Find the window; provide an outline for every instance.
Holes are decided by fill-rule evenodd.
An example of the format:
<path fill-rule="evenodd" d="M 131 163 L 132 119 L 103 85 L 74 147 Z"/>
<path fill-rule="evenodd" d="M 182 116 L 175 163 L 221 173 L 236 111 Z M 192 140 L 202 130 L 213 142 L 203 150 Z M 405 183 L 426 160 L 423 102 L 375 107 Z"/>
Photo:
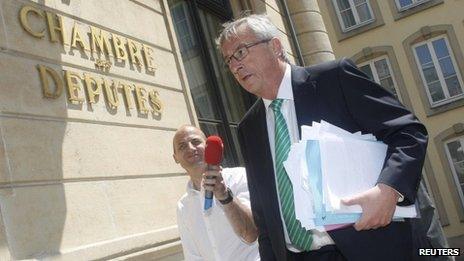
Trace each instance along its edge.
<path fill-rule="evenodd" d="M 387 56 L 381 56 L 359 65 L 359 69 L 369 76 L 369 78 L 379 84 L 384 88 L 393 93 L 396 98 L 400 99 L 395 79 L 391 72 L 392 72 L 391 66 Z"/>
<path fill-rule="evenodd" d="M 397 5 L 398 10 L 400 11 L 408 9 L 424 3 L 430 0 L 395 0 Z"/>
<path fill-rule="evenodd" d="M 189 22 L 186 4 L 181 2 L 175 5 L 171 9 L 171 14 L 173 18 L 175 30 L 176 30 L 178 41 L 182 53 L 188 52 L 186 51 L 191 50 L 197 45 L 193 37 L 193 31 L 191 25 Z"/>
<path fill-rule="evenodd" d="M 461 204 L 464 204 L 464 198 L 463 194 L 464 186 L 464 150 L 463 152 L 464 146 L 464 136 L 459 138 L 451 141 L 446 144 L 446 151 L 450 166 L 452 170 L 454 180 L 458 189 L 458 193 L 461 200 Z"/>
<path fill-rule="evenodd" d="M 441 66 L 446 68 L 453 68 L 458 80 L 455 85 L 464 86 L 462 83 L 462 72 L 464 72 L 464 57 L 455 31 L 453 25 L 449 24 L 424 26 L 404 39 L 402 44 L 414 78 L 414 85 L 418 92 L 425 112 L 428 117 L 443 113 L 464 106 L 464 95 L 446 96 L 448 87 L 444 79 L 454 76 L 454 74 L 443 77 Z M 436 47 L 440 53 L 445 52 L 449 54 L 444 57 L 439 56 L 443 60 L 441 65 L 438 61 Z M 433 77 L 440 79 L 437 84 L 433 84 Z M 429 82 L 426 81 L 424 75 L 424 69 Z M 451 60 L 451 66 L 447 66 L 446 64 L 450 65 L 448 55 Z M 419 56 L 424 62 L 420 63 Z M 450 79 L 447 83 L 452 84 Z M 416 49 L 420 52 L 418 56 Z M 435 42 L 435 47 L 432 43 Z M 429 90 L 432 89 L 432 94 Z M 432 100 L 432 95 L 435 100 Z"/>
<path fill-rule="evenodd" d="M 444 0 L 387 0 L 389 6 L 392 14 L 395 21 L 421 12 L 425 10 L 444 3 Z"/>
<path fill-rule="evenodd" d="M 419 5 L 423 4 L 431 0 L 395 0 L 396 2 L 396 6 L 398 7 L 398 11 L 402 11 Z"/>
<path fill-rule="evenodd" d="M 345 32 L 353 29 L 368 23 L 373 22 L 374 18 L 372 10 L 368 0 L 333 0 L 340 23 L 343 31 Z"/>
<path fill-rule="evenodd" d="M 413 110 L 412 104 L 403 77 L 393 46 L 368 46 L 355 53 L 351 58 L 363 72 L 370 76 L 370 78 L 392 93 L 395 97 L 411 111 Z M 425 90 L 422 90 L 424 97 L 426 97 Z M 417 72 L 418 76 L 419 72 Z"/>
<path fill-rule="evenodd" d="M 219 31 L 221 24 L 232 17 L 226 0 L 168 0 L 172 19 L 179 46 L 187 79 L 200 127 L 206 135 L 219 135 L 223 140 L 225 149 L 223 167 L 237 166 L 243 163 L 237 139 L 237 126 L 239 121 L 253 102 L 253 98 L 242 90 L 224 63 L 221 55 L 215 45 L 214 41 Z"/>
<path fill-rule="evenodd" d="M 418 65 L 421 77 L 425 87 L 429 101 L 432 107 L 442 105 L 463 97 L 463 82 L 460 74 L 453 54 L 448 42 L 447 38 L 443 36 L 439 36 L 423 42 L 421 42 L 413 46 L 414 55 Z"/>
<path fill-rule="evenodd" d="M 444 177 L 446 180 L 447 188 L 447 192 L 451 198 L 455 206 L 460 221 L 464 222 L 464 179 L 464 156 L 463 152 L 464 144 L 464 123 L 458 121 L 436 135 L 433 140 L 436 147 L 439 158 L 444 171 Z M 430 165 L 426 164 L 425 166 L 432 171 Z M 426 163 L 430 163 L 428 160 Z"/>
<path fill-rule="evenodd" d="M 333 24 L 335 35 L 337 40 L 340 41 L 359 35 L 385 24 L 383 20 L 382 13 L 378 4 L 378 1 L 364 0 L 334 0 L 328 1 L 321 1 L 320 4 L 323 2 L 327 5 L 328 16 Z"/>

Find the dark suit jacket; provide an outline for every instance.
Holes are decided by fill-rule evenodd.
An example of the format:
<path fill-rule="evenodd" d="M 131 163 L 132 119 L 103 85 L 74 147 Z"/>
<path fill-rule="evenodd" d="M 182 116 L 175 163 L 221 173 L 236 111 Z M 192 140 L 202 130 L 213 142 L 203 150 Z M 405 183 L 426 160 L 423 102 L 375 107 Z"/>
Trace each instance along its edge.
<path fill-rule="evenodd" d="M 427 145 L 427 132 L 424 126 L 401 104 L 389 92 L 370 80 L 347 59 L 343 59 L 305 68 L 293 66 L 291 75 L 294 100 L 299 131 L 302 125 L 310 125 L 314 121 L 324 120 L 351 132 L 361 131 L 365 133 L 371 133 L 389 146 L 383 169 L 380 174 L 378 182 L 390 185 L 405 196 L 404 205 L 414 203 L 417 189 L 419 185 L 422 167 Z M 284 238 L 283 229 L 278 203 L 272 158 L 269 145 L 264 103 L 259 98 L 238 125 L 239 139 L 246 166 L 253 215 L 260 232 L 259 238 L 260 252 L 262 260 L 287 260 L 288 255 Z M 329 233 L 342 253 L 350 260 L 409 260 L 411 251 L 411 234 L 409 222 L 393 222 L 386 227 L 380 229 L 358 232 L 351 227 Z"/>

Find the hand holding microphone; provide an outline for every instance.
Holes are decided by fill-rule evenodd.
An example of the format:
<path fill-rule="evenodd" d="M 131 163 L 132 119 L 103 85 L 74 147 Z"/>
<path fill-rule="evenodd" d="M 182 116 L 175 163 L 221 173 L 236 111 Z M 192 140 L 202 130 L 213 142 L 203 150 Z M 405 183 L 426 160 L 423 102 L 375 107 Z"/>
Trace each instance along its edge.
<path fill-rule="evenodd" d="M 216 184 L 223 184 L 222 176 L 220 174 L 221 169 L 219 165 L 222 159 L 223 153 L 223 143 L 220 137 L 216 136 L 211 136 L 206 139 L 205 156 L 205 162 L 208 164 L 206 173 L 203 176 L 203 181 L 205 189 L 205 197 L 204 210 L 208 210 L 212 205 L 213 194 L 213 190 L 217 191 L 219 188 Z"/>

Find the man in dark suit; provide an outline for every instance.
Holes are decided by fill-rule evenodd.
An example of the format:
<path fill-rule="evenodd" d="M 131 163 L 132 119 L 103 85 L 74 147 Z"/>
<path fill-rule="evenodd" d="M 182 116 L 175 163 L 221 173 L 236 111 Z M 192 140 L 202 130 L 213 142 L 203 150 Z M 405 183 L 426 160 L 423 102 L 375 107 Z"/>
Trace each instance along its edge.
<path fill-rule="evenodd" d="M 260 97 L 239 123 L 239 139 L 247 171 L 252 209 L 255 221 L 259 229 L 259 244 L 261 260 L 411 260 L 412 245 L 410 221 L 391 222 L 396 205 L 407 205 L 414 204 L 427 144 L 427 133 L 425 127 L 387 91 L 368 79 L 351 61 L 344 59 L 305 68 L 288 65 L 279 36 L 280 32 L 265 16 L 251 15 L 226 24 L 217 41 L 226 63 L 237 80 L 245 90 Z M 351 132 L 371 133 L 388 145 L 387 155 L 376 186 L 358 195 L 342 200 L 346 205 L 359 204 L 364 212 L 355 225 L 328 232 L 306 231 L 295 218 L 292 197 L 292 188 L 288 189 L 288 178 L 282 165 L 282 154 L 288 153 L 288 143 L 298 142 L 301 125 L 309 125 L 321 119 Z"/>

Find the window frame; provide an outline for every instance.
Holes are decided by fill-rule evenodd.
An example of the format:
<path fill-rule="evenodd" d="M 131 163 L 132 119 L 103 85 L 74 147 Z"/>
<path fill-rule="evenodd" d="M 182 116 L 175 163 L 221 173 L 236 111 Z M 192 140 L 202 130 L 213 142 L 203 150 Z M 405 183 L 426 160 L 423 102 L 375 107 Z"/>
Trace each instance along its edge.
<path fill-rule="evenodd" d="M 181 9 L 186 21 L 187 28 L 190 34 L 190 35 L 194 35 L 195 30 L 192 28 L 192 24 L 188 22 L 190 13 L 189 14 L 187 3 L 183 2 L 179 2 L 169 8 L 180 8 Z M 198 44 L 195 38 L 193 36 L 191 39 L 194 47 Z M 182 51 L 183 46 L 181 44 L 181 42 L 179 42 L 179 46 L 181 53 L 183 50 Z M 175 28 L 176 24 L 173 18 L 173 25 Z M 172 14 L 172 9 L 171 11 L 171 16 Z"/>
<path fill-rule="evenodd" d="M 424 1 L 419 4 L 412 5 L 407 8 L 399 9 L 399 5 L 397 4 L 397 0 L 389 0 L 387 1 L 394 19 L 396 21 L 412 15 L 418 13 L 427 9 L 444 3 L 444 0 L 428 0 Z"/>
<path fill-rule="evenodd" d="M 343 32 L 345 33 L 374 22 L 376 19 L 375 14 L 373 10 L 371 5 L 370 0 L 365 0 L 366 5 L 367 4 L 370 14 L 372 18 L 363 22 L 359 22 L 360 18 L 358 12 L 354 3 L 354 0 L 346 0 L 349 2 L 350 8 L 351 11 L 355 20 L 356 24 L 352 26 L 347 28 L 344 23 L 341 14 L 340 8 L 338 5 L 337 0 L 332 0 L 332 2 L 335 8 L 335 11 L 337 15 L 340 26 Z"/>
<path fill-rule="evenodd" d="M 455 31 L 453 25 L 449 24 L 438 24 L 440 25 L 424 26 L 415 32 L 412 33 L 403 40 L 403 50 L 409 63 L 409 67 L 412 73 L 411 74 L 414 80 L 414 85 L 420 98 L 423 109 L 427 117 L 430 117 L 454 110 L 461 107 L 464 107 L 464 99 L 457 100 L 453 102 L 437 107 L 432 108 L 423 85 L 423 81 L 420 75 L 416 59 L 414 56 L 414 52 L 411 46 L 419 42 L 429 39 L 433 37 L 442 35 L 446 36 L 450 44 L 460 72 L 464 72 L 464 54 Z"/>
<path fill-rule="evenodd" d="M 455 169 L 453 161 L 451 155 L 447 145 L 452 142 L 457 141 L 459 141 L 462 149 L 463 148 L 464 150 L 464 136 L 461 136 L 450 139 L 443 143 L 444 148 L 448 162 L 453 177 L 454 184 L 457 190 L 458 195 L 460 200 L 461 205 L 464 209 L 464 192 L 462 189 L 460 181 Z"/>
<path fill-rule="evenodd" d="M 398 12 L 401 12 L 415 7 L 426 3 L 430 1 L 431 0 L 411 0 L 413 3 L 407 6 L 403 7 L 401 7 L 400 2 L 400 0 L 395 0 L 396 5 Z"/>
<path fill-rule="evenodd" d="M 422 82 L 422 86 L 426 93 L 430 107 L 433 109 L 453 102 L 464 98 L 464 85 L 461 73 L 460 72 L 460 68 L 457 63 L 454 51 L 449 42 L 448 37 L 445 33 L 444 35 L 439 35 L 419 42 L 411 45 L 411 47 Z M 450 97 L 442 71 L 437 58 L 435 50 L 432 45 L 433 40 L 444 39 L 452 63 L 461 88 L 462 92 L 461 94 L 454 97 Z M 428 85 L 423 72 L 420 61 L 415 48 L 418 46 L 426 44 L 428 48 L 432 58 L 432 62 L 436 71 L 443 91 L 445 95 L 445 99 L 437 102 L 433 102 Z"/>
<path fill-rule="evenodd" d="M 200 59 L 203 64 L 210 86 L 211 96 L 211 100 L 218 106 L 217 111 L 218 117 L 200 117 L 197 115 L 196 124 L 208 135 L 208 126 L 217 130 L 217 133 L 209 133 L 212 134 L 220 134 L 222 131 L 221 137 L 226 147 L 225 154 L 229 156 L 228 163 L 223 158 L 223 165 L 227 166 L 243 166 L 243 161 L 241 160 L 239 144 L 234 141 L 232 130 L 237 127 L 239 121 L 234 121 L 227 116 L 226 110 L 220 88 L 221 85 L 215 75 L 215 69 L 213 65 L 213 58 L 209 51 L 208 46 L 206 33 L 203 28 L 200 16 L 200 11 L 205 11 L 212 15 L 217 17 L 224 22 L 232 19 L 232 10 L 227 0 L 184 0 L 184 11 L 187 12 L 192 24 L 190 25 L 193 30 L 193 34 L 197 45 Z M 251 95 L 245 92 L 240 89 L 240 92 L 244 99 L 245 103 L 245 112 L 252 104 L 252 100 Z M 193 98 L 192 88 L 189 93 L 192 95 L 193 108 L 196 112 L 197 106 Z M 173 17 L 170 17 L 173 27 L 175 23 Z M 179 42 L 179 55 L 181 55 L 180 44 Z M 175 6 L 179 3 L 175 3 L 171 6 Z M 185 66 L 181 59 L 182 66 Z"/>
<path fill-rule="evenodd" d="M 387 54 L 385 54 L 373 58 L 363 62 L 357 65 L 359 68 L 365 66 L 365 65 L 369 65 L 373 74 L 374 78 L 374 81 L 380 85 L 380 81 L 379 76 L 377 72 L 377 68 L 375 66 L 375 62 L 380 60 L 385 59 L 391 76 L 398 100 L 403 101 L 402 95 L 401 95 L 399 87 L 397 83 L 397 81 L 392 68 L 390 60 Z"/>
<path fill-rule="evenodd" d="M 457 211 L 460 223 L 464 223 L 464 206 L 462 202 L 453 177 L 453 170 L 449 163 L 447 152 L 447 148 L 446 143 L 455 139 L 464 137 L 464 122 L 457 122 L 452 124 L 447 128 L 436 135 L 433 139 L 434 144 L 437 149 L 437 154 L 444 171 L 444 176 L 446 180 L 446 185 L 453 202 Z M 425 166 L 427 167 L 427 163 Z"/>
<path fill-rule="evenodd" d="M 399 91 L 401 99 L 401 103 L 412 112 L 414 111 L 411 100 L 409 96 L 409 92 L 407 88 L 404 80 L 402 71 L 397 59 L 393 46 L 375 46 L 371 47 L 365 47 L 353 55 L 351 59 L 358 65 L 380 56 L 384 55 L 388 57 L 392 71 L 396 81 L 397 90 Z"/>
<path fill-rule="evenodd" d="M 336 39 L 339 42 L 352 37 L 359 35 L 368 31 L 384 25 L 383 16 L 377 1 L 375 0 L 369 0 L 369 4 L 373 15 L 373 21 L 369 23 L 363 25 L 352 29 L 348 31 L 344 31 L 337 14 L 338 13 L 337 8 L 333 0 L 331 1 L 323 1 L 327 6 L 328 11 L 331 22 L 335 33 Z"/>

